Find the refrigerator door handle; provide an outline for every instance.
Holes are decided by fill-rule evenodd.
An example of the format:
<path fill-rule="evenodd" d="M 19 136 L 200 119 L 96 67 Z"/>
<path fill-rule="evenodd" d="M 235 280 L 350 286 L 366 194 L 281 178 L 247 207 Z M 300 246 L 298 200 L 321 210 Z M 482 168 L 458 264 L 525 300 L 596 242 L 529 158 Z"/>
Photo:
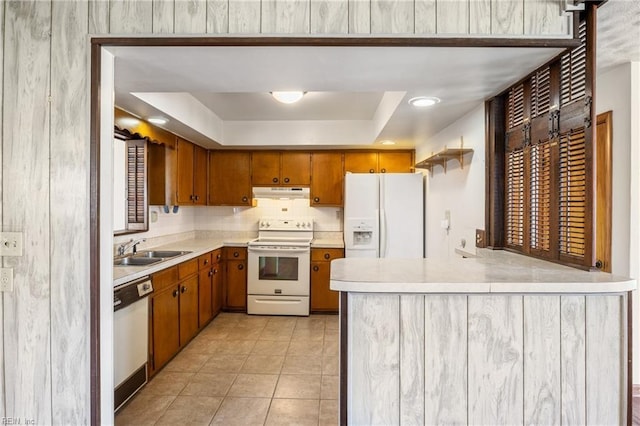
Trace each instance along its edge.
<path fill-rule="evenodd" d="M 386 257 L 387 241 L 387 234 L 386 219 L 385 210 L 381 208 L 379 218 L 380 216 L 380 222 L 379 226 L 380 234 L 380 253 L 379 257 L 381 258 Z"/>

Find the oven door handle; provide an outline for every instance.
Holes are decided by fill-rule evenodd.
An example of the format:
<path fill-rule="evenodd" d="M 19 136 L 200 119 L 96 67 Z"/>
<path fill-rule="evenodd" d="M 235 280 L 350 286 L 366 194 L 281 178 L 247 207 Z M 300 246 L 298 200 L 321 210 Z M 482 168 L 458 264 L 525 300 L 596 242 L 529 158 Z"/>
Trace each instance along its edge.
<path fill-rule="evenodd" d="M 278 253 L 309 253 L 310 249 L 308 248 L 294 249 L 270 249 L 253 247 L 249 247 L 248 250 L 249 252 Z"/>

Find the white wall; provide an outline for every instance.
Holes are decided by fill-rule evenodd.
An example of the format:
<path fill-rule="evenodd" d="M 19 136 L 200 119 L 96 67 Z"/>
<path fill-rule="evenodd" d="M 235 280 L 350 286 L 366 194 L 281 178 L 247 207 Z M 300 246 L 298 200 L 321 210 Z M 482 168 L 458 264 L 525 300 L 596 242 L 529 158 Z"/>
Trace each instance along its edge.
<path fill-rule="evenodd" d="M 636 278 L 640 277 L 640 230 L 637 217 L 640 206 L 640 179 L 637 171 L 640 166 L 640 132 L 638 128 L 638 117 L 640 117 L 640 63 L 626 63 L 597 75 L 595 101 L 597 114 L 612 111 L 613 130 L 612 149 L 613 158 L 612 231 L 612 273 L 629 276 Z M 634 355 L 633 384 L 640 384 L 640 326 L 633 329 Z M 637 290 L 633 298 L 633 323 L 637 325 L 640 318 L 640 299 Z"/>
<path fill-rule="evenodd" d="M 169 213 L 165 212 L 162 206 L 149 206 L 149 230 L 146 232 L 119 236 L 114 238 L 114 243 L 117 244 L 128 241 L 132 238 L 137 239 L 144 238 L 148 239 L 150 238 L 192 231 L 195 230 L 195 211 L 202 207 L 180 206 L 175 214 L 169 205 Z"/>
<path fill-rule="evenodd" d="M 454 255 L 454 250 L 461 247 L 461 239 L 466 240 L 466 250 L 473 252 L 475 248 L 475 229 L 484 229 L 485 177 L 485 151 L 484 104 L 481 104 L 471 112 L 455 122 L 439 133 L 416 147 L 416 159 L 420 161 L 445 148 L 459 148 L 462 138 L 465 148 L 472 148 L 475 152 L 464 156 L 464 165 L 462 169 L 457 160 L 449 160 L 446 173 L 442 167 L 435 166 L 432 173 L 426 171 L 425 224 L 426 257 L 435 258 L 446 258 Z M 450 229 L 448 233 L 440 225 L 447 209 L 450 213 Z"/>

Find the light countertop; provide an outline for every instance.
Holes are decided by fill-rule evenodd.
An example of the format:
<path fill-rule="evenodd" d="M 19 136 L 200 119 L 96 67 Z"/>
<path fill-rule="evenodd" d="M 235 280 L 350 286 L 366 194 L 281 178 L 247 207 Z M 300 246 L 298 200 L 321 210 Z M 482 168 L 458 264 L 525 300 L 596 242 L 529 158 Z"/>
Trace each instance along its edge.
<path fill-rule="evenodd" d="M 224 239 L 210 238 L 198 238 L 173 242 L 162 246 L 153 247 L 153 250 L 169 250 L 190 251 L 190 253 L 172 258 L 171 259 L 147 266 L 115 266 L 113 269 L 113 286 L 116 287 L 120 285 L 144 276 L 149 275 L 167 268 L 197 257 L 224 246 L 241 247 L 246 247 L 249 239 L 245 238 L 228 238 Z"/>
<path fill-rule="evenodd" d="M 113 269 L 113 286 L 115 287 L 145 276 L 155 273 L 167 268 L 192 259 L 224 246 L 231 247 L 247 247 L 248 242 L 255 237 L 224 237 L 222 238 L 201 238 L 181 240 L 145 249 L 190 251 L 190 253 L 151 265 L 145 266 L 115 266 Z M 312 240 L 312 248 L 344 248 L 343 239 L 330 237 L 324 238 L 325 237 Z"/>
<path fill-rule="evenodd" d="M 340 238 L 314 238 L 311 243 L 311 248 L 344 248 L 344 241 Z"/>
<path fill-rule="evenodd" d="M 435 259 L 393 259 L 357 258 L 337 259 L 331 262 L 331 290 L 349 292 L 390 293 L 611 293 L 624 292 L 636 289 L 636 281 L 630 278 L 599 272 L 589 272 L 504 251 L 485 250 L 478 250 L 478 257 L 471 258 Z"/>

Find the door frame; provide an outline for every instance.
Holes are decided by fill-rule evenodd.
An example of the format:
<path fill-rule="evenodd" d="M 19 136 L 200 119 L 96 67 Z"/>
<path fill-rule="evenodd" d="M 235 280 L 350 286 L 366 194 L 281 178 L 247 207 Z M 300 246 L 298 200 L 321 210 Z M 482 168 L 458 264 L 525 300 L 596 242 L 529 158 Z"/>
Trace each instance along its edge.
<path fill-rule="evenodd" d="M 102 155 L 103 125 L 107 125 L 101 119 L 106 113 L 101 106 L 105 100 L 102 85 L 103 49 L 110 47 L 150 47 L 157 46 L 180 47 L 215 46 L 238 47 L 247 46 L 256 47 L 279 46 L 326 47 L 499 47 L 520 48 L 557 48 L 572 49 L 580 44 L 575 33 L 573 38 L 536 39 L 510 38 L 420 37 L 362 37 L 356 36 L 342 37 L 302 36 L 270 37 L 247 36 L 241 37 L 108 37 L 104 36 L 92 37 L 90 41 L 90 171 L 89 197 L 90 201 L 90 285 L 90 418 L 93 425 L 101 424 L 102 409 L 112 410 L 114 408 L 102 407 L 103 397 L 101 393 L 101 371 L 113 371 L 113 357 L 101 357 L 101 320 L 112 319 L 112 313 L 103 313 L 112 302 L 112 298 L 106 294 L 112 290 L 112 282 L 101 284 L 101 266 L 107 268 L 111 263 L 112 259 L 104 266 L 107 256 L 101 263 L 101 253 L 112 251 L 108 241 L 101 240 L 101 227 L 110 226 L 111 220 L 101 220 L 102 211 L 108 212 L 110 206 L 103 207 L 100 181 L 104 176 L 101 167 Z"/>

